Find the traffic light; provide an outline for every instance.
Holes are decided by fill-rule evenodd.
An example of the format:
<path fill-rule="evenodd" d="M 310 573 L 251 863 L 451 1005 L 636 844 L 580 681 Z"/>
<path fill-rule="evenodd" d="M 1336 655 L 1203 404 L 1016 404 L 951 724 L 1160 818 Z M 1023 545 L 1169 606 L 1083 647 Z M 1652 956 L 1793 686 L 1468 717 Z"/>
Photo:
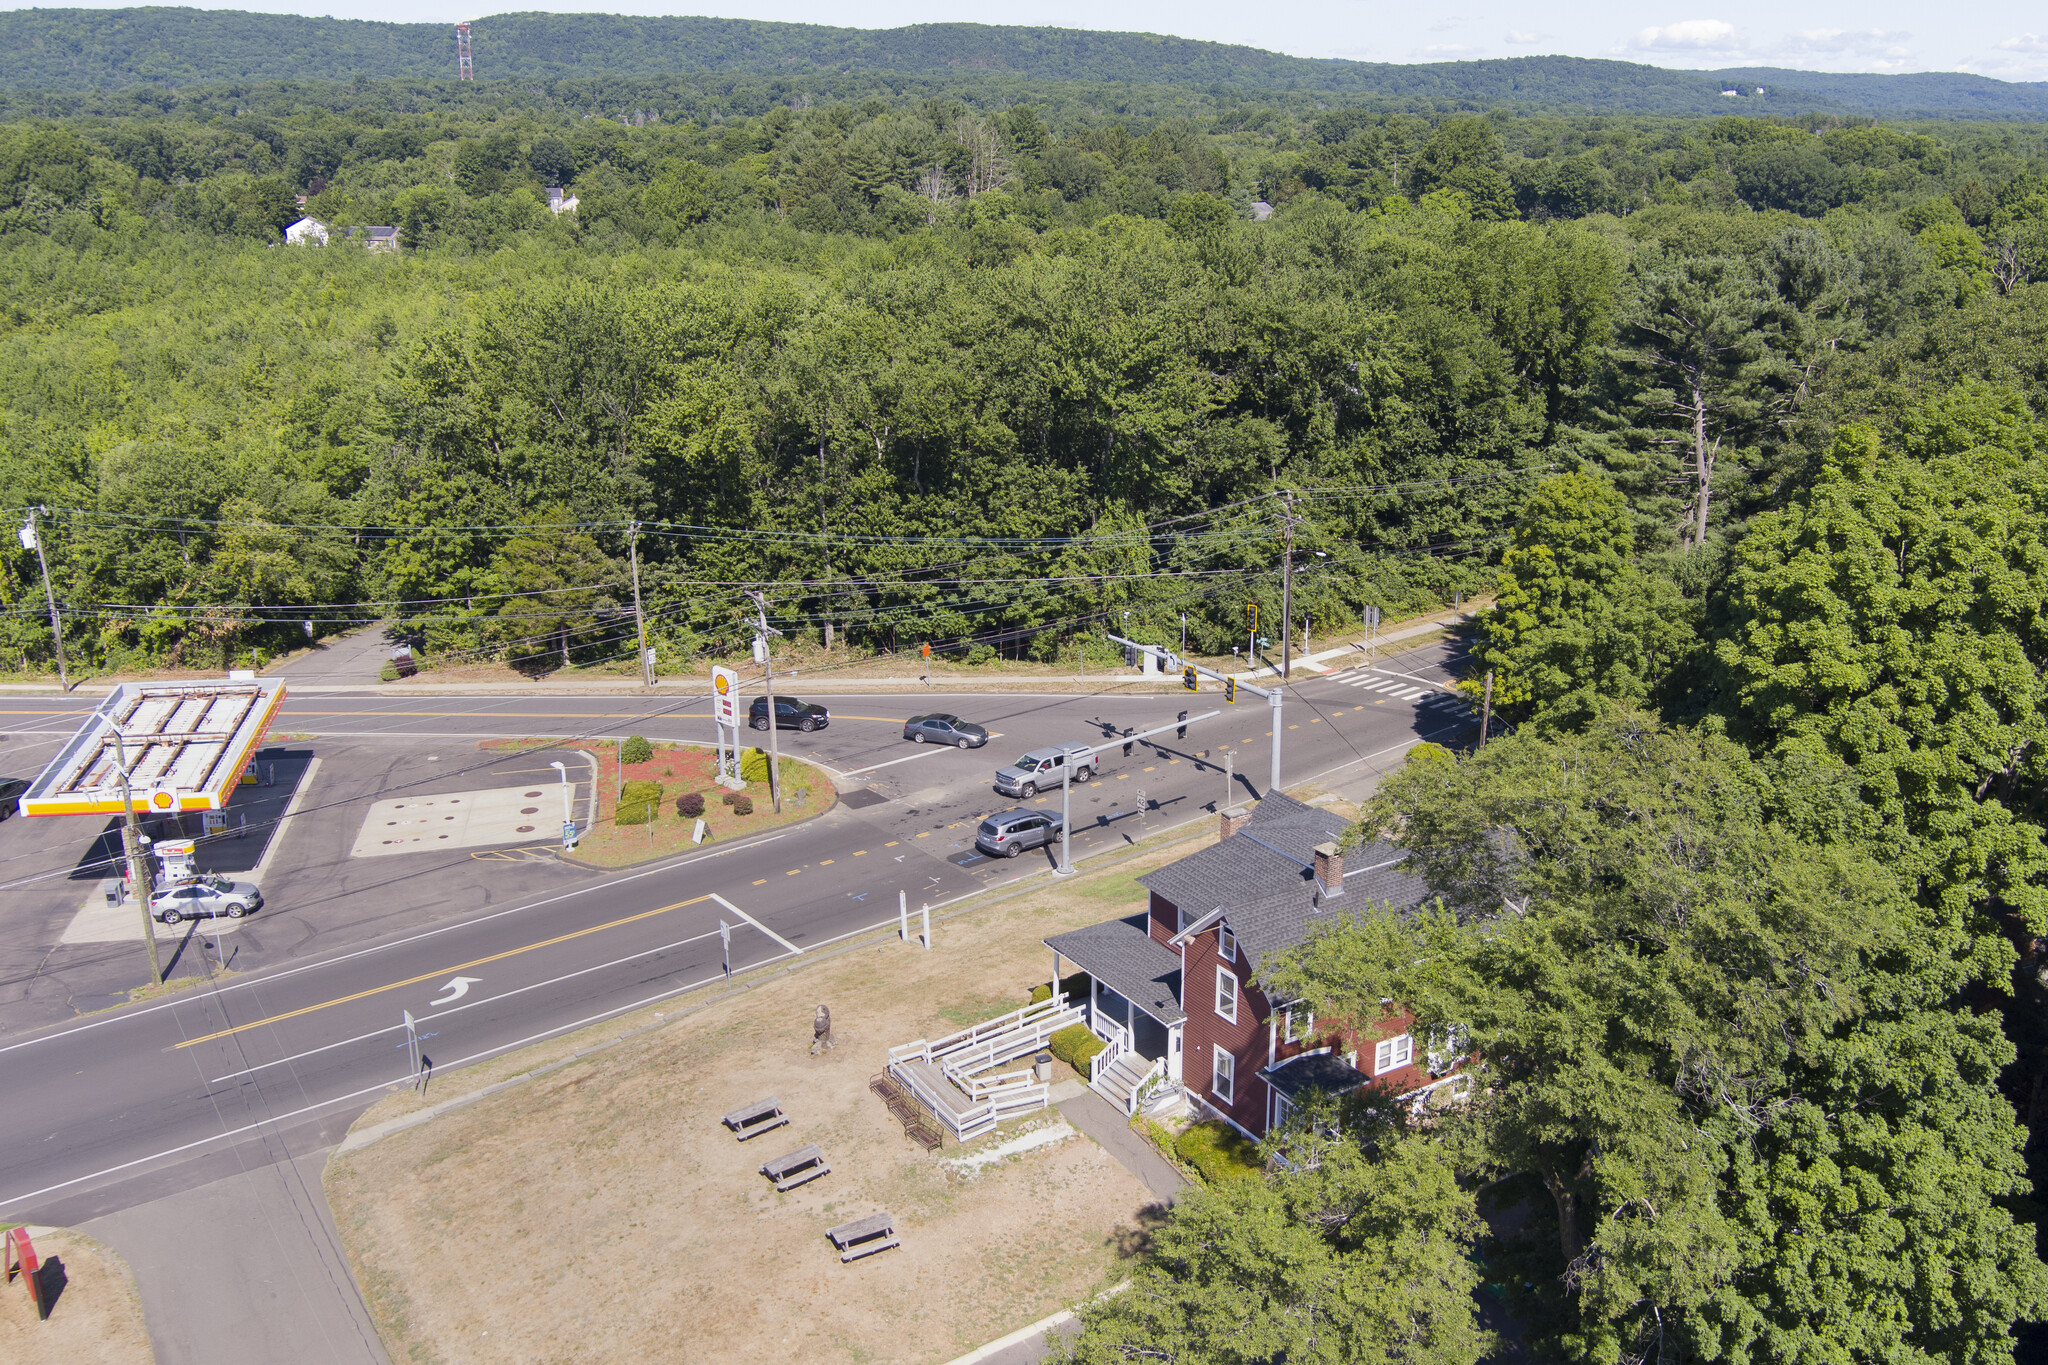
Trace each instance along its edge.
<path fill-rule="evenodd" d="M 1254 632 L 1258 629 L 1258 607 L 1256 603 L 1246 603 L 1247 630 Z"/>
<path fill-rule="evenodd" d="M 1183 689 L 1193 692 L 1198 690 L 1198 676 L 1197 669 L 1192 666 L 1188 666 L 1183 669 Z"/>
<path fill-rule="evenodd" d="M 1183 710 L 1178 713 L 1178 726 L 1176 734 L 1176 739 L 1185 740 L 1187 732 L 1186 722 L 1188 715 L 1187 711 Z"/>
<path fill-rule="evenodd" d="M 1237 698 L 1237 680 L 1233 678 L 1225 678 L 1224 697 L 1226 703 L 1234 704 Z"/>

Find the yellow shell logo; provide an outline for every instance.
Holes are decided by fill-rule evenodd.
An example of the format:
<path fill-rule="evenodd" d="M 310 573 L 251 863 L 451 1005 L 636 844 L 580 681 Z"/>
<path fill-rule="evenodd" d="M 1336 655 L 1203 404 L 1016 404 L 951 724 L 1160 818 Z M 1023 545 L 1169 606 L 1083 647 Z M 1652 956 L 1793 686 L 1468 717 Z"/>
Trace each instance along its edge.
<path fill-rule="evenodd" d="M 173 806 L 175 798 L 171 793 L 163 791 L 157 791 L 150 796 L 150 805 L 157 810 L 168 810 Z"/>
<path fill-rule="evenodd" d="M 726 693 L 729 689 L 729 683 L 727 678 L 722 673 L 714 678 L 714 684 L 716 691 L 722 694 Z"/>

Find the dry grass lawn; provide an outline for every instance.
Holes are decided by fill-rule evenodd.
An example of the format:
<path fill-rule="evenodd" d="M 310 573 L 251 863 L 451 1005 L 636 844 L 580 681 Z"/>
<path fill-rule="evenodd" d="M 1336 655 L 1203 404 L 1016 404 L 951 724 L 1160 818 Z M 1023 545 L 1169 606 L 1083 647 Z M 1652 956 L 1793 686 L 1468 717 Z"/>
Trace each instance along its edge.
<path fill-rule="evenodd" d="M 133 1277 L 125 1261 L 98 1241 L 70 1229 L 30 1229 L 37 1253 L 47 1267 L 61 1266 L 62 1284 L 47 1320 L 40 1321 L 19 1278 L 0 1289 L 0 1360 L 10 1365 L 148 1365 L 154 1359 Z"/>
<path fill-rule="evenodd" d="M 946 1361 L 1122 1279 L 1152 1215 L 1146 1188 L 1090 1140 L 1079 1134 L 963 1179 L 944 1164 L 963 1149 L 927 1154 L 909 1142 L 867 1085 L 893 1045 L 1017 1007 L 1051 966 L 1041 938 L 1143 903 L 1132 875 L 1199 846 L 1188 840 L 1061 887 L 1048 887 L 935 926 L 934 952 L 888 940 L 791 973 L 769 975 L 758 988 L 332 1161 L 327 1194 L 370 1306 L 395 1361 Z M 883 1208 L 896 1215 L 901 1247 L 843 1266 L 824 1231 Z M 630 1019 L 451 1080 L 443 1098 L 626 1032 L 647 1019 Z M 781 1195 L 755 1169 L 765 1160 L 813 1141 L 827 1152 L 831 1174 Z M 719 1115 L 773 1093 L 793 1119 L 787 1127 L 740 1145 L 718 1124 Z M 811 1011 L 821 999 L 832 1006 L 838 1047 L 817 1059 L 808 1055 Z M 364 1116 L 372 1123 L 419 1103 L 401 1094 Z"/>

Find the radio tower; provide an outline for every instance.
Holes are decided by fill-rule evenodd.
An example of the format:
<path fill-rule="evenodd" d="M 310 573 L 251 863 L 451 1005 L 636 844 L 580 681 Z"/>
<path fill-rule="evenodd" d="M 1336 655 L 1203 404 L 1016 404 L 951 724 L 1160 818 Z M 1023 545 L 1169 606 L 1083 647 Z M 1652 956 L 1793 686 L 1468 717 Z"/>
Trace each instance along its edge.
<path fill-rule="evenodd" d="M 458 77 L 459 81 L 473 81 L 474 77 L 470 40 L 470 24 L 466 22 L 455 25 L 457 51 Z"/>

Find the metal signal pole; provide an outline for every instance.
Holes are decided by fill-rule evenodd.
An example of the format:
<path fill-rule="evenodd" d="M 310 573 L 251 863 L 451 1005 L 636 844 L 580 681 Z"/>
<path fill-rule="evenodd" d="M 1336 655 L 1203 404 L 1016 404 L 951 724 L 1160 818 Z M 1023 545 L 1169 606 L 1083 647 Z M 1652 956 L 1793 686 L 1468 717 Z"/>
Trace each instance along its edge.
<path fill-rule="evenodd" d="M 1285 497 L 1288 509 L 1284 519 L 1285 548 L 1283 558 L 1282 656 L 1281 677 L 1283 681 L 1291 679 L 1291 575 L 1294 522 L 1291 512 L 1291 494 Z"/>
<path fill-rule="evenodd" d="M 637 558 L 637 541 L 638 521 L 629 522 L 629 552 L 640 661 L 644 684 L 651 686 L 654 680 L 648 654 L 644 616 L 642 608 Z"/>
<path fill-rule="evenodd" d="M 22 539 L 36 551 L 44 585 L 53 636 L 53 645 L 60 676 L 60 690 L 68 692 L 68 670 L 62 641 L 60 617 L 54 601 L 54 596 L 37 522 L 38 515 L 46 513 L 47 509 L 39 506 L 29 509 L 29 519 Z"/>
<path fill-rule="evenodd" d="M 761 642 L 770 755 L 770 780 L 773 811 L 779 815 L 782 809 L 782 798 L 780 786 L 778 730 L 772 681 L 772 650 L 769 643 L 772 636 L 782 634 L 768 625 L 765 615 L 765 594 L 759 590 L 746 594 L 755 601 Z"/>

